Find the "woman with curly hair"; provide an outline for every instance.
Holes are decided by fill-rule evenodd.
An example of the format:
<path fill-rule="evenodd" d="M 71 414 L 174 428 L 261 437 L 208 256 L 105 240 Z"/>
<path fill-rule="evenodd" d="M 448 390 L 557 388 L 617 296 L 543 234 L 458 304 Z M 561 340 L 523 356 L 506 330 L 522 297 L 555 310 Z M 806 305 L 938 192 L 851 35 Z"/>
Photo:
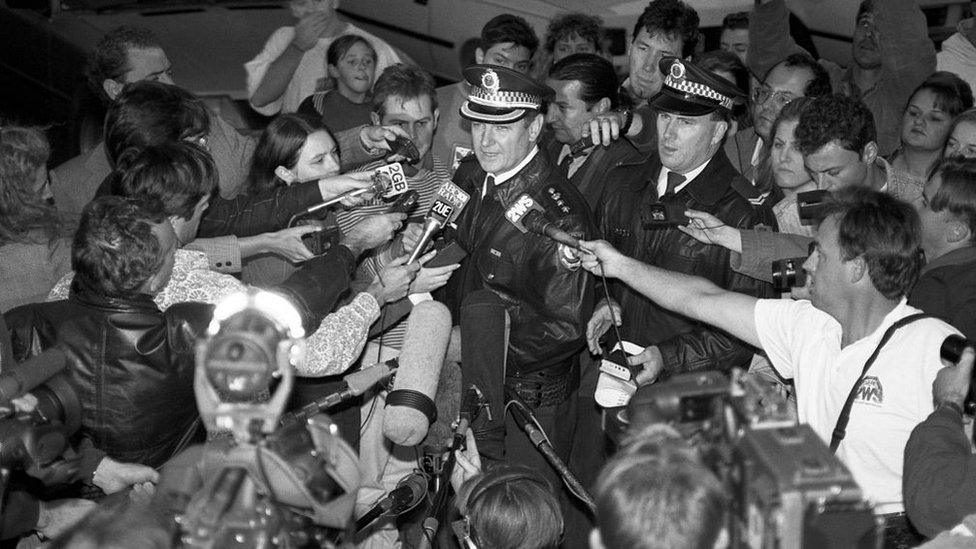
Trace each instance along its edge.
<path fill-rule="evenodd" d="M 35 128 L 3 125 L 0 129 L 0 312 L 22 304 L 43 300 L 57 281 L 70 269 L 70 241 L 63 233 L 63 226 L 51 199 L 46 163 L 50 154 L 50 148 L 44 133 Z"/>

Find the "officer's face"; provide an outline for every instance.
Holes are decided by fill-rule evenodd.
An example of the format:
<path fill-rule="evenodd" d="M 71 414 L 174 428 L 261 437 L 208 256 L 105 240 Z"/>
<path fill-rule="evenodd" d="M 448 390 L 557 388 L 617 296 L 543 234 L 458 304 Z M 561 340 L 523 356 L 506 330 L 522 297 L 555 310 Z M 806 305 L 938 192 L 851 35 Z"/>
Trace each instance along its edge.
<path fill-rule="evenodd" d="M 530 114 L 526 119 L 507 124 L 490 124 L 482 122 L 471 122 L 474 151 L 481 166 L 487 173 L 499 174 L 507 171 L 518 165 L 529 153 L 535 144 L 543 125 L 543 116 Z"/>
<path fill-rule="evenodd" d="M 599 102 L 588 108 L 586 104 L 580 97 L 580 93 L 582 85 L 579 80 L 555 80 L 551 79 L 547 81 L 547 85 L 556 91 L 555 99 L 549 107 L 546 117 L 546 121 L 552 129 L 556 138 L 560 143 L 572 144 L 582 139 L 582 130 L 596 114 L 604 110 Z"/>
<path fill-rule="evenodd" d="M 477 64 L 488 64 L 506 67 L 524 74 L 528 73 L 531 65 L 532 52 L 524 46 L 519 45 L 512 42 L 505 42 L 492 45 L 486 50 L 477 47 L 475 55 Z"/>
<path fill-rule="evenodd" d="M 630 74 L 629 79 L 630 91 L 642 98 L 648 99 L 660 91 L 663 81 L 663 75 L 659 68 L 659 63 L 662 58 L 668 56 L 680 57 L 683 44 L 683 41 L 679 38 L 670 37 L 660 32 L 656 32 L 653 36 L 648 33 L 646 28 L 642 28 L 632 42 L 629 61 Z"/>
<path fill-rule="evenodd" d="M 699 116 L 686 116 L 664 112 L 660 112 L 657 117 L 658 147 L 662 163 L 669 170 L 683 174 L 688 172 L 706 162 L 716 151 L 728 127 L 726 122 L 713 119 L 711 114 Z"/>
<path fill-rule="evenodd" d="M 397 126 L 404 130 L 414 143 L 422 158 L 429 151 L 437 124 L 439 113 L 438 109 L 433 109 L 431 97 L 427 95 L 423 95 L 418 98 L 413 98 L 405 100 L 400 96 L 390 96 L 385 99 L 382 118 L 376 113 L 372 113 L 374 123 L 390 126 Z"/>
<path fill-rule="evenodd" d="M 805 166 L 810 176 L 817 185 L 818 189 L 834 191 L 845 187 L 865 184 L 869 166 L 866 156 L 842 147 L 838 142 L 832 141 L 811 154 L 804 156 Z"/>

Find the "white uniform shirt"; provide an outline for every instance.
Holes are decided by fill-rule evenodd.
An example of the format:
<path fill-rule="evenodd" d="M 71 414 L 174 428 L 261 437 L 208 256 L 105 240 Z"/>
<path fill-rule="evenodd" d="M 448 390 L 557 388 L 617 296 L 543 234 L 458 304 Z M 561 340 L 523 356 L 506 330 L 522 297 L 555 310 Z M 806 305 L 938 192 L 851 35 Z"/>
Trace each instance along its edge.
<path fill-rule="evenodd" d="M 932 384 L 938 370 L 942 367 L 939 350 L 946 336 L 959 332 L 941 320 L 922 319 L 902 327 L 888 341 L 867 373 L 852 406 L 845 438 L 836 453 L 849 469 L 867 497 L 874 503 L 876 513 L 902 512 L 902 474 L 904 449 L 912 429 L 933 411 Z M 842 327 L 833 317 L 815 308 L 810 302 L 768 299 L 758 301 L 755 310 L 755 321 L 760 341 L 772 364 L 784 378 L 793 379 L 796 387 L 799 422 L 809 424 L 828 444 L 846 398 L 868 359 L 878 345 L 886 329 L 899 319 L 921 311 L 907 305 L 904 299 L 888 314 L 873 333 L 841 349 Z"/>

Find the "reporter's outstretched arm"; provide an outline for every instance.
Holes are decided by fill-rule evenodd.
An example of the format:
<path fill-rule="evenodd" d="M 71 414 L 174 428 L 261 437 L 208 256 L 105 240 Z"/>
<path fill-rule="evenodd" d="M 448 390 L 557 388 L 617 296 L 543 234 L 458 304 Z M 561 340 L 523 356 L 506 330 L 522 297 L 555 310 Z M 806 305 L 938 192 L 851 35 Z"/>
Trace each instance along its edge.
<path fill-rule="evenodd" d="M 758 301 L 755 297 L 725 290 L 705 279 L 658 268 L 623 255 L 605 241 L 581 241 L 581 247 L 587 252 L 581 255 L 583 267 L 598 276 L 605 276 L 618 279 L 664 308 L 717 327 L 754 346 L 760 346 L 754 315 L 755 306 Z"/>

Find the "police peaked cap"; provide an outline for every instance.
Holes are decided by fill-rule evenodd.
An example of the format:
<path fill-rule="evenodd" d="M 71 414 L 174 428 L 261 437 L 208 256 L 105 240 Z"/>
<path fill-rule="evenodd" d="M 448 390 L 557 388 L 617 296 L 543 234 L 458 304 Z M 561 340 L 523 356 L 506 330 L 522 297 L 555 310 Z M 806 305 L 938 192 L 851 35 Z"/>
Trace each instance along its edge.
<path fill-rule="evenodd" d="M 460 108 L 460 115 L 469 120 L 497 124 L 507 124 L 521 119 L 531 111 L 540 111 L 546 101 L 550 100 L 556 94 L 552 89 L 517 71 L 504 67 L 492 65 L 476 64 L 463 69 L 464 78 L 471 85 L 467 99 Z"/>

